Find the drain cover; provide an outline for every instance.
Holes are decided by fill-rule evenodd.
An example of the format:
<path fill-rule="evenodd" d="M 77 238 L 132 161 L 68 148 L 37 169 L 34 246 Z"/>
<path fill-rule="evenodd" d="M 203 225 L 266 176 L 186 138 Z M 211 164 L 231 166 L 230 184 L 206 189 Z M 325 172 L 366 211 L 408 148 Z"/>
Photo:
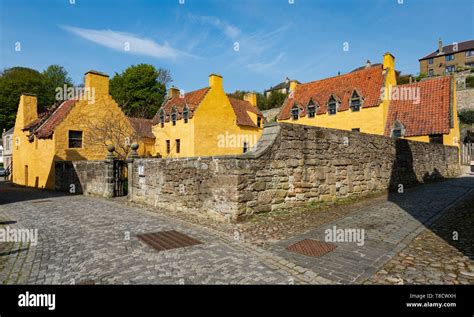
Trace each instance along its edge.
<path fill-rule="evenodd" d="M 136 236 L 145 243 L 154 248 L 155 250 L 160 251 L 172 249 L 179 248 L 201 244 L 201 242 L 188 236 L 176 231 L 172 230 L 173 231 L 165 231 L 150 233 L 140 234 Z"/>
<path fill-rule="evenodd" d="M 287 247 L 288 251 L 314 257 L 319 257 L 328 253 L 332 251 L 337 248 L 337 245 L 316 240 L 305 239 L 298 242 Z"/>

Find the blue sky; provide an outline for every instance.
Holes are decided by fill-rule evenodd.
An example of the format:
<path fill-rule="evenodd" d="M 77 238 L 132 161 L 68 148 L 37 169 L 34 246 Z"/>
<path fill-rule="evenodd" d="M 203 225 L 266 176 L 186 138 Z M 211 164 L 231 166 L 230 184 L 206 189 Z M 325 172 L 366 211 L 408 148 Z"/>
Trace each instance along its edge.
<path fill-rule="evenodd" d="M 0 68 L 19 66 L 30 67 L 41 71 L 51 64 L 59 64 L 66 68 L 76 84 L 82 83 L 84 72 L 92 68 L 112 75 L 133 64 L 148 63 L 169 69 L 174 80 L 173 84 L 187 91 L 207 86 L 209 73 L 218 73 L 224 77 L 224 88 L 229 92 L 239 89 L 261 91 L 282 81 L 286 76 L 305 82 L 336 75 L 338 71 L 344 73 L 364 64 L 367 59 L 380 63 L 384 52 L 390 51 L 396 58 L 396 68 L 404 73 L 418 73 L 418 59 L 436 49 L 438 37 L 442 37 L 445 44 L 474 38 L 474 0 L 330 0 L 295 0 L 291 5 L 289 0 L 184 0 L 184 4 L 179 4 L 179 0 L 94 0 L 74 0 L 42 0 L 1 0 L 0 9 L 1 24 L 0 37 Z M 343 51 L 344 42 L 349 43 L 349 51 Z M 22 46 L 20 51 L 14 50 L 17 42 Z M 235 50 L 236 42 L 240 50 Z"/>

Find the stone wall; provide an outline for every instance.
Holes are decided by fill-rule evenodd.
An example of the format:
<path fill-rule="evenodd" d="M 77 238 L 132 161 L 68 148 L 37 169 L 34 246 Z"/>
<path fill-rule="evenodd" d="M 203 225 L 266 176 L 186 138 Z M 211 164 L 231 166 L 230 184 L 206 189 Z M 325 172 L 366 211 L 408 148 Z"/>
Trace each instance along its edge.
<path fill-rule="evenodd" d="M 179 159 L 135 159 L 129 181 L 130 199 L 160 208 L 211 215 L 219 219 L 237 219 L 245 215 L 302 205 L 313 202 L 328 201 L 355 196 L 361 196 L 389 189 L 396 190 L 438 178 L 455 176 L 459 174 L 458 153 L 457 148 L 447 146 L 410 141 L 360 133 L 292 124 L 267 125 L 257 147 L 244 155 Z"/>
<path fill-rule="evenodd" d="M 107 191 L 109 189 L 107 179 L 107 173 L 108 163 L 105 161 L 59 161 L 55 162 L 55 190 L 66 192 L 70 192 L 72 183 L 74 186 L 75 194 L 81 194 L 107 197 L 109 195 Z"/>
<path fill-rule="evenodd" d="M 267 109 L 269 110 L 263 110 L 261 111 L 267 123 L 268 122 L 272 122 L 276 121 L 275 119 L 278 115 L 281 110 L 281 107 L 276 107 L 278 108 Z"/>

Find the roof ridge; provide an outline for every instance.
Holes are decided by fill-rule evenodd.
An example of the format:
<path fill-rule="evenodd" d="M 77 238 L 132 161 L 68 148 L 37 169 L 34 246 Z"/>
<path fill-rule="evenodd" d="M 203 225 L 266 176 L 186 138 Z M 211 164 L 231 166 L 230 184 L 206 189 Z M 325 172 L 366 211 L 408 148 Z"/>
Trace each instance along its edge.
<path fill-rule="evenodd" d="M 328 77 L 321 79 L 314 80 L 309 82 L 303 83 L 299 85 L 296 87 L 300 86 L 313 83 L 336 78 L 341 78 L 349 75 L 353 75 L 359 72 L 366 71 L 372 68 L 383 66 L 381 63 L 379 63 L 377 64 L 372 65 L 369 67 L 365 67 L 361 69 L 357 70 L 357 69 L 353 71 L 339 75 L 331 76 L 333 77 Z"/>

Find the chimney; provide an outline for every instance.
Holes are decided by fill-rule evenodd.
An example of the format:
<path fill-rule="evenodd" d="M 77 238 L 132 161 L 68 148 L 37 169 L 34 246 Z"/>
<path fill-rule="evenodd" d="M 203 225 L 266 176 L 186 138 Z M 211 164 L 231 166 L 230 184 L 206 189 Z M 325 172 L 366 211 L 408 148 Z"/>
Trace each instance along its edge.
<path fill-rule="evenodd" d="M 176 97 L 179 97 L 180 95 L 180 91 L 177 87 L 173 86 L 172 85 L 169 89 L 167 94 L 169 99 Z"/>
<path fill-rule="evenodd" d="M 371 67 L 371 63 L 370 60 L 367 60 L 366 63 L 366 68 L 367 68 Z"/>
<path fill-rule="evenodd" d="M 442 54 L 443 52 L 443 47 L 442 40 L 443 39 L 439 38 L 438 43 L 438 54 Z"/>
<path fill-rule="evenodd" d="M 289 83 L 290 81 L 290 80 L 287 76 L 285 79 L 285 83 Z"/>
<path fill-rule="evenodd" d="M 383 59 L 383 69 L 390 68 L 393 72 L 395 68 L 394 66 L 395 62 L 395 57 L 390 53 L 388 52 L 384 54 Z"/>
<path fill-rule="evenodd" d="M 16 124 L 18 124 L 21 129 L 38 118 L 37 107 L 37 99 L 36 95 L 32 94 L 22 94 L 20 98 L 20 104 L 19 104 L 17 120 Z"/>
<path fill-rule="evenodd" d="M 223 90 L 222 76 L 216 74 L 213 74 L 209 75 L 209 87 L 218 89 L 222 89 Z"/>
<path fill-rule="evenodd" d="M 413 80 L 412 76 L 410 74 L 409 79 L 409 84 L 412 84 Z"/>
<path fill-rule="evenodd" d="M 290 92 L 295 91 L 298 84 L 296 80 L 291 80 L 290 82 L 290 86 L 289 88 Z"/>
<path fill-rule="evenodd" d="M 92 70 L 85 73 L 85 85 L 86 93 L 88 93 L 98 97 L 105 96 L 109 96 L 109 75 L 96 71 Z"/>
<path fill-rule="evenodd" d="M 244 95 L 244 100 L 249 102 L 251 105 L 256 107 L 257 105 L 257 97 L 256 93 L 248 93 Z"/>

